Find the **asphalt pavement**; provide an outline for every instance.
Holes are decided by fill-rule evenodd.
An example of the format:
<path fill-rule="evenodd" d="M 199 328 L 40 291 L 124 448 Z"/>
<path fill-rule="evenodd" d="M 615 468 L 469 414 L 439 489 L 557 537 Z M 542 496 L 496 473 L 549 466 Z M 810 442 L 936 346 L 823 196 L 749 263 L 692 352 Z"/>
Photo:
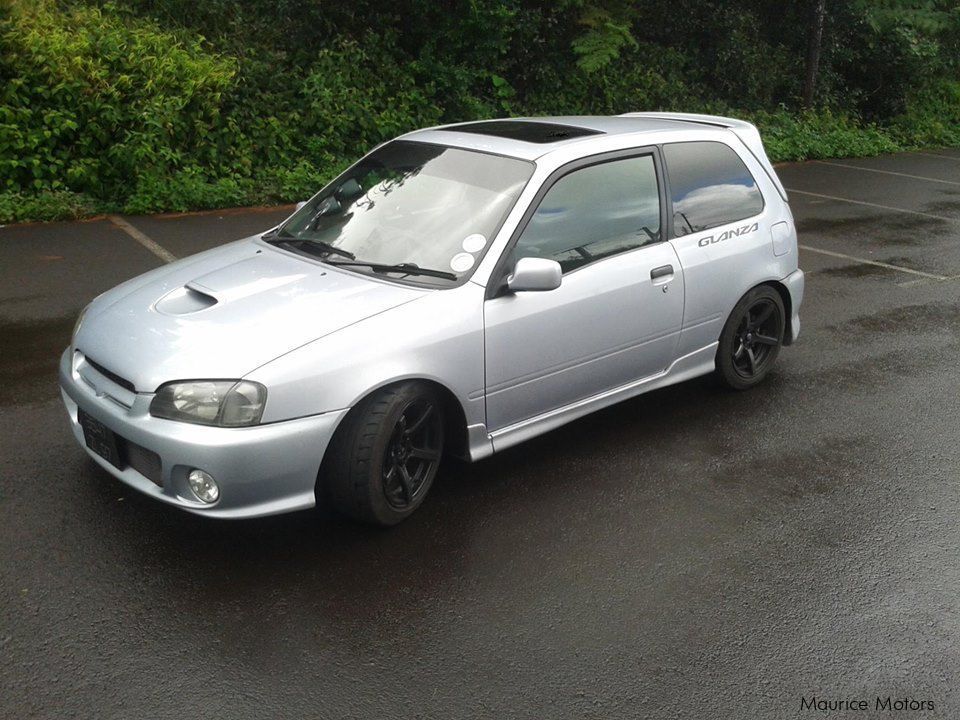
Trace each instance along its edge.
<path fill-rule="evenodd" d="M 139 496 L 98 468 L 75 446 L 56 387 L 56 364 L 80 308 L 99 292 L 164 262 L 272 227 L 290 208 L 0 227 L 0 718 L 783 718 L 824 716 L 802 706 L 802 699 L 867 699 L 870 710 L 833 713 L 830 717 L 960 717 L 960 401 L 960 150 L 934 150 L 878 158 L 797 164 L 779 167 L 797 221 L 807 282 L 800 341 L 783 351 L 769 382 L 747 393 L 731 393 L 704 378 L 625 402 L 475 465 L 448 461 L 424 506 L 408 522 L 387 531 L 355 525 L 325 510 L 251 521 L 222 522 L 196 517 Z M 875 711 L 876 698 L 933 702 L 923 711 Z"/>

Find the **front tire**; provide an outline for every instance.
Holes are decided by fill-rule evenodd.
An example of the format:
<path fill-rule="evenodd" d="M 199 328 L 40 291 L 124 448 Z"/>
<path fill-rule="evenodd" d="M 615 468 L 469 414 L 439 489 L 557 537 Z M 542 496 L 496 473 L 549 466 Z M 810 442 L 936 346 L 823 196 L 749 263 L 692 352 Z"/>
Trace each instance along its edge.
<path fill-rule="evenodd" d="M 749 389 L 762 382 L 770 371 L 779 353 L 783 340 L 785 325 L 785 315 L 783 302 L 778 292 L 770 286 L 761 285 L 748 292 L 738 303 L 729 317 L 721 334 L 716 359 L 717 376 L 729 387 L 738 390 Z"/>
<path fill-rule="evenodd" d="M 444 426 L 440 397 L 427 384 L 407 382 L 381 389 L 357 405 L 347 417 L 332 442 L 322 473 L 328 495 L 338 511 L 360 521 L 386 526 L 395 525 L 408 517 L 421 505 L 435 478 L 443 452 Z"/>

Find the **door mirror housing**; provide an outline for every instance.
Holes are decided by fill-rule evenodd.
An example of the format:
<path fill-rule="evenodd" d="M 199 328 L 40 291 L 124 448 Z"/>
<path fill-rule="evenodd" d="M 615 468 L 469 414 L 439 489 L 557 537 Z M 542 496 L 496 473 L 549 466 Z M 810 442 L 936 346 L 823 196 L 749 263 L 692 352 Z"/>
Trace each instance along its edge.
<path fill-rule="evenodd" d="M 297 203 L 295 208 L 295 212 L 300 210 L 301 209 L 306 205 L 307 201 L 301 201 Z"/>
<path fill-rule="evenodd" d="M 562 269 L 558 262 L 546 258 L 524 257 L 517 261 L 513 272 L 506 280 L 507 289 L 511 292 L 532 291 L 550 291 L 560 287 L 562 279 Z"/>

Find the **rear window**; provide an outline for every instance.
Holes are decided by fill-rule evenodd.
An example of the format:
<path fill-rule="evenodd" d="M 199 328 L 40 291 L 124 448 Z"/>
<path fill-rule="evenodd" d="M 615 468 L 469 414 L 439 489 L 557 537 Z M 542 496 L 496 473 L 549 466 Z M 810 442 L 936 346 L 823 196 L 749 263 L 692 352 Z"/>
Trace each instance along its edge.
<path fill-rule="evenodd" d="M 756 215 L 762 211 L 764 203 L 753 176 L 733 149 L 722 143 L 706 141 L 667 144 L 663 148 L 670 185 L 673 206 L 675 235 L 680 236 L 739 221 Z"/>

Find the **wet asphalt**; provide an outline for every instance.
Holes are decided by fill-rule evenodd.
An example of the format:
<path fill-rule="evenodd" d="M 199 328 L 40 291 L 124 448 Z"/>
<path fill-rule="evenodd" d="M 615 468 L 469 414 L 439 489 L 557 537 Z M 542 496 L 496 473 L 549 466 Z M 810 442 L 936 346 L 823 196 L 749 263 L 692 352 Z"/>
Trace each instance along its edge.
<path fill-rule="evenodd" d="M 149 501 L 112 479 L 75 447 L 56 388 L 56 363 L 79 309 L 99 292 L 162 262 L 109 220 L 0 228 L 0 717 L 7 718 L 763 718 L 824 717 L 801 707 L 801 698 L 866 698 L 872 708 L 829 717 L 960 717 L 960 401 L 960 150 L 875 158 L 780 167 L 798 224 L 807 284 L 800 341 L 784 351 L 767 384 L 745 394 L 730 393 L 704 378 L 622 403 L 476 465 L 448 462 L 425 505 L 408 522 L 389 531 L 354 525 L 325 510 L 245 522 L 213 522 Z M 271 227 L 289 209 L 127 219 L 177 257 Z M 875 697 L 933 701 L 934 711 L 874 713 Z"/>

